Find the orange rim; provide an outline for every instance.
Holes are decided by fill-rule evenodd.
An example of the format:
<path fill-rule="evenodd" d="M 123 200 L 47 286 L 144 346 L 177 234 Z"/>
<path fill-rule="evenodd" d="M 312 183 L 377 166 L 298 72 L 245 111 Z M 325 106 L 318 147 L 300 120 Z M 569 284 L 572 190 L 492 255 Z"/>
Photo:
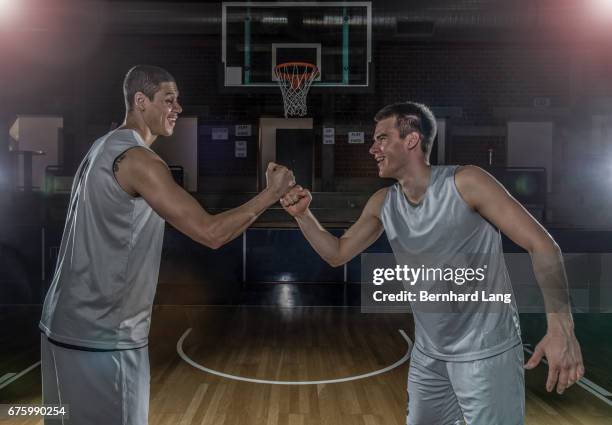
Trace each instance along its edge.
<path fill-rule="evenodd" d="M 275 67 L 275 72 L 278 78 L 282 78 L 284 80 L 292 80 L 292 83 L 300 80 L 300 76 L 295 75 L 291 72 L 285 71 L 290 68 L 297 67 L 303 67 L 311 70 L 302 72 L 301 75 L 307 78 L 314 74 L 318 72 L 316 65 L 311 63 L 303 62 L 289 62 L 280 64 Z"/>

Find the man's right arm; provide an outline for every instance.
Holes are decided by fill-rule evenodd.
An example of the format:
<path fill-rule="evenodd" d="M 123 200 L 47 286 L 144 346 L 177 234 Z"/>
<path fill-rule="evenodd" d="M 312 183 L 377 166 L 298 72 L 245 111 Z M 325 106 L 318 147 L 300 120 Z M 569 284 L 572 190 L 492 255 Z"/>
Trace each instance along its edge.
<path fill-rule="evenodd" d="M 252 199 L 237 208 L 214 215 L 207 213 L 197 200 L 176 183 L 165 163 L 156 155 L 148 150 L 137 148 L 126 152 L 115 161 L 115 175 L 122 188 L 132 196 L 142 196 L 154 211 L 178 230 L 198 242 L 214 249 L 219 248 L 239 235 L 255 221 L 260 214 L 277 201 L 288 190 L 293 179 L 292 173 L 284 167 L 274 164 L 270 165 L 266 174 L 269 179 L 268 187 Z"/>
<path fill-rule="evenodd" d="M 297 186 L 281 199 L 281 203 L 288 213 L 294 216 L 305 237 L 314 249 L 326 262 L 335 267 L 345 264 L 377 240 L 384 230 L 380 217 L 380 212 L 387 192 L 386 188 L 378 191 L 370 198 L 358 220 L 339 238 L 334 236 L 322 227 L 308 207 L 312 198 L 309 191 Z"/>

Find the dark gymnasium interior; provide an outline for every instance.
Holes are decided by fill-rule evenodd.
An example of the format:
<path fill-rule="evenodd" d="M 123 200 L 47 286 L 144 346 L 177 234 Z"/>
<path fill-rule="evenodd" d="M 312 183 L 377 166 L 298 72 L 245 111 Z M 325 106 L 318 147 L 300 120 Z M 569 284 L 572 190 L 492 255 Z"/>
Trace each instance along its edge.
<path fill-rule="evenodd" d="M 545 391 L 546 364 L 525 373 L 527 425 L 612 425 L 612 274 L 608 269 L 612 256 L 612 0 L 373 0 L 369 2 L 254 2 L 98 0 L 0 0 L 0 405 L 41 405 L 40 332 L 38 326 L 43 302 L 55 270 L 73 179 L 80 162 L 94 141 L 124 121 L 123 76 L 135 64 L 153 64 L 167 69 L 176 79 L 183 109 L 172 137 L 158 139 L 151 147 L 167 162 L 176 181 L 213 215 L 241 205 L 264 188 L 267 162 L 273 160 L 294 170 L 297 183 L 313 191 L 312 212 L 332 234 L 341 235 L 358 217 L 370 195 L 394 181 L 379 178 L 376 162 L 370 155 L 376 112 L 386 104 L 411 100 L 429 105 L 437 118 L 438 130 L 430 164 L 473 164 L 489 171 L 549 231 L 564 252 L 577 337 L 581 344 L 586 375 L 563 395 Z M 363 375 L 398 362 L 407 352 L 401 329 L 413 339 L 413 325 L 410 313 L 362 313 L 360 255 L 344 266 L 331 267 L 313 251 L 292 217 L 277 202 L 242 235 L 217 251 L 198 244 L 166 224 L 149 344 L 151 364 L 150 424 L 406 424 L 406 378 L 409 362 L 367 378 L 343 381 L 343 377 Z M 285 116 L 283 97 L 271 70 L 278 64 L 291 61 L 314 62 L 321 71 L 307 95 L 305 116 Z M 544 312 L 519 305 L 525 357 L 546 332 Z M 41 416 L 2 417 L 0 424 L 43 424 Z M 385 233 L 366 252 L 391 253 Z M 504 253 L 517 254 L 525 251 L 504 237 Z M 217 375 L 188 363 L 185 357 L 201 366 L 221 373 Z M 294 385 L 276 385 L 272 381 L 301 381 Z M 260 380 L 252 383 L 221 374 Z"/>

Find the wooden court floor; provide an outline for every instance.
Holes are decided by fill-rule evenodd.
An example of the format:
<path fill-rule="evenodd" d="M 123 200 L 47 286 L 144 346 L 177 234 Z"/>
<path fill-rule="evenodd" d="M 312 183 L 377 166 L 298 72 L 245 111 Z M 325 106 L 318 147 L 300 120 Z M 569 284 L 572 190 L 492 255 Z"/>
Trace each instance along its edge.
<path fill-rule="evenodd" d="M 412 323 L 409 315 L 391 314 L 360 314 L 359 308 L 302 307 L 293 308 L 222 306 L 155 306 L 150 342 L 151 376 L 150 425 L 185 425 L 189 424 L 216 425 L 349 425 L 405 425 L 407 399 L 406 384 L 408 361 L 389 371 L 361 379 L 332 383 L 322 382 L 310 385 L 297 385 L 296 382 L 341 379 L 380 370 L 401 360 L 408 348 L 406 341 L 398 330 L 403 328 L 412 338 Z M 546 368 L 542 366 L 526 373 L 527 425 L 612 425 L 612 409 L 580 388 L 574 387 L 561 396 L 544 391 Z M 40 372 L 36 369 L 4 389 L 0 395 L 0 403 L 40 403 Z M 237 377 L 268 381 L 292 381 L 293 385 L 247 382 L 201 370 L 187 363 L 177 352 L 177 343 L 180 339 L 185 357 L 194 363 L 211 370 Z M 9 424 L 42 424 L 41 419 L 17 420 L 0 420 Z"/>

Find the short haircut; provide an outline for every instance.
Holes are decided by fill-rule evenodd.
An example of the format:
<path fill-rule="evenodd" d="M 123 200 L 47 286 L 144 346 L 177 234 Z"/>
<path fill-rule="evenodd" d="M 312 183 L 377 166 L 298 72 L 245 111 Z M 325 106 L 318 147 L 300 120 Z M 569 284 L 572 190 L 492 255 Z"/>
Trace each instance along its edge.
<path fill-rule="evenodd" d="M 175 82 L 174 78 L 169 72 L 162 68 L 150 65 L 136 65 L 128 71 L 124 79 L 123 86 L 123 90 L 127 112 L 133 110 L 134 95 L 138 92 L 142 92 L 151 100 L 153 100 L 155 93 L 159 90 L 162 83 L 167 82 Z"/>
<path fill-rule="evenodd" d="M 437 126 L 435 117 L 431 110 L 423 104 L 412 102 L 398 102 L 384 107 L 376 113 L 374 120 L 378 122 L 391 117 L 396 117 L 396 127 L 399 131 L 400 138 L 404 138 L 413 131 L 417 131 L 421 136 L 421 147 L 424 153 L 428 156 L 430 152 L 437 133 Z"/>

